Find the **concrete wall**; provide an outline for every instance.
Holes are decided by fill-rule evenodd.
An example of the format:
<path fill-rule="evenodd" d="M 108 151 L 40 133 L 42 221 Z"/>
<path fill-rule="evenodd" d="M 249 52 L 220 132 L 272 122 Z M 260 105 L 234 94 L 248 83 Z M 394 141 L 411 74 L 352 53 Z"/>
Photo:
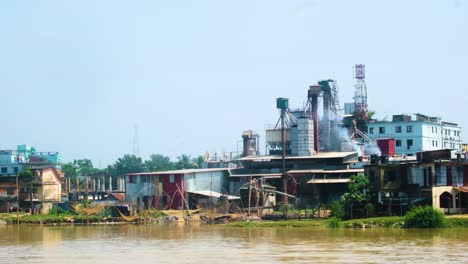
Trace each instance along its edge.
<path fill-rule="evenodd" d="M 55 170 L 53 169 L 46 169 L 42 171 L 42 186 L 38 191 L 40 194 L 40 200 L 50 202 L 60 202 L 61 200 L 61 180 L 58 178 L 61 176 L 56 175 Z"/>
<path fill-rule="evenodd" d="M 436 123 L 419 121 L 411 121 L 407 122 L 380 122 L 370 123 L 368 127 L 368 131 L 367 135 L 374 141 L 380 138 L 391 138 L 395 139 L 395 150 L 397 154 L 406 155 L 415 155 L 416 152 L 444 149 L 446 148 L 461 149 L 461 128 L 454 126 L 444 125 L 440 123 Z M 413 140 L 413 145 L 408 148 L 408 140 Z M 380 134 L 380 127 L 384 128 L 385 132 Z M 397 132 L 397 127 L 401 128 L 401 132 Z M 412 131 L 407 130 L 410 126 Z M 397 141 L 401 142 L 400 146 Z"/>

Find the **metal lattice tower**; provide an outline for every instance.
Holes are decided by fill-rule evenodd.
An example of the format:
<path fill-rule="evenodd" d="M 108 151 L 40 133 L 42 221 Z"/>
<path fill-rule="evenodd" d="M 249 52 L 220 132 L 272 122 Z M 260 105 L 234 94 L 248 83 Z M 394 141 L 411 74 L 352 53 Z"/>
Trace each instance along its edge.
<path fill-rule="evenodd" d="M 134 124 L 134 128 L 133 143 L 133 155 L 139 157 L 139 142 L 138 129 L 138 125 L 136 124 Z"/>
<path fill-rule="evenodd" d="M 356 79 L 355 92 L 355 112 L 361 114 L 365 114 L 366 117 L 367 115 L 368 110 L 367 97 L 367 89 L 365 81 L 365 65 L 363 64 L 357 64 L 355 65 L 354 78 Z"/>

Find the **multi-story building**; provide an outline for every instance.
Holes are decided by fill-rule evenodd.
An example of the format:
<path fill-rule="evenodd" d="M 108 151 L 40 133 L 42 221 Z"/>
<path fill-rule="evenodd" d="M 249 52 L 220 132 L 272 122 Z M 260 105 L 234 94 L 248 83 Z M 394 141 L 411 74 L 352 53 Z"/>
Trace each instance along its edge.
<path fill-rule="evenodd" d="M 468 162 L 462 158 L 461 154 L 454 155 L 456 151 L 452 150 L 438 150 L 418 153 L 417 159 L 409 160 L 402 160 L 386 161 L 381 164 L 377 161 L 365 167 L 365 171 L 370 183 L 377 194 L 378 204 L 382 207 L 378 210 L 392 214 L 402 214 L 413 205 L 427 204 L 440 209 L 447 213 L 466 213 L 468 210 Z"/>
<path fill-rule="evenodd" d="M 37 152 L 35 148 L 27 145 L 18 145 L 16 150 L 0 150 L 0 175 L 11 175 L 16 174 L 21 172 L 26 164 L 45 165 L 51 165 L 59 169 L 59 165 L 62 160 L 58 152 Z"/>
<path fill-rule="evenodd" d="M 55 152 L 36 152 L 35 148 L 27 145 L 18 145 L 16 150 L 0 150 L 0 212 L 6 212 L 18 208 L 25 211 L 47 213 L 51 208 L 53 203 L 57 203 L 61 201 L 61 180 L 63 173 L 58 170 L 61 160 L 59 153 Z M 32 176 L 27 176 L 21 175 L 25 168 L 29 168 L 32 172 Z"/>
<path fill-rule="evenodd" d="M 367 133 L 368 137 L 375 141 L 379 139 L 394 139 L 395 145 L 395 152 L 400 155 L 413 156 L 418 152 L 445 149 L 449 149 L 462 150 L 462 144 L 461 127 L 454 123 L 446 122 L 437 117 L 431 117 L 420 114 L 412 115 L 394 115 L 391 121 L 377 121 L 369 123 Z"/>
<path fill-rule="evenodd" d="M 61 200 L 61 180 L 63 176 L 63 173 L 52 166 L 39 167 L 31 167 L 31 175 L 12 174 L 0 176 L 0 212 L 7 212 L 14 208 L 18 208 L 21 210 L 47 214 L 54 203 L 59 203 Z"/>

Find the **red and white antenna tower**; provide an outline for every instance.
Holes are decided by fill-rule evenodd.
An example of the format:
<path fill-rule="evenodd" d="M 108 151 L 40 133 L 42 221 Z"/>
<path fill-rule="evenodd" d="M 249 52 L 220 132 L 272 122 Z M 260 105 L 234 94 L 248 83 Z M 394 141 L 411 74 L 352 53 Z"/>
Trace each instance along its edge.
<path fill-rule="evenodd" d="M 355 112 L 361 114 L 359 115 L 367 114 L 364 116 L 367 116 L 368 109 L 367 98 L 367 89 L 365 81 L 365 65 L 363 64 L 356 64 L 354 68 L 355 69 L 354 74 L 354 78 L 356 79 L 355 92 Z"/>

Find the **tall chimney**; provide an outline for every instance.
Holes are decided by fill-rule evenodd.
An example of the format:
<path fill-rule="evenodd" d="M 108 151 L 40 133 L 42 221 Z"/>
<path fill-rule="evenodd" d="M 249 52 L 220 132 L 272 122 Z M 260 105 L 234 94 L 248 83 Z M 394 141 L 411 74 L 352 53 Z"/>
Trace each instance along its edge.
<path fill-rule="evenodd" d="M 319 85 L 313 85 L 309 87 L 308 95 L 309 101 L 311 104 L 312 118 L 314 126 L 314 149 L 317 154 L 320 150 L 319 137 L 319 128 L 318 107 L 318 97 L 319 97 L 322 90 L 322 87 Z"/>

